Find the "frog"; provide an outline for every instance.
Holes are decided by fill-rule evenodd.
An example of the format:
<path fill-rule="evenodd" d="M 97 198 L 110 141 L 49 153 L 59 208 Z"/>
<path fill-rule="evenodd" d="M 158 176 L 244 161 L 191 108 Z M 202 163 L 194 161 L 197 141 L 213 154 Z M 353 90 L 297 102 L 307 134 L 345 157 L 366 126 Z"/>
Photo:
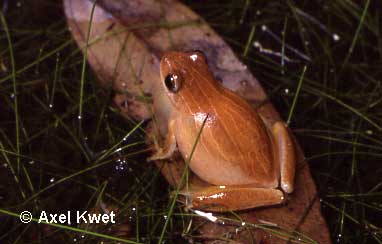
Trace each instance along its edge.
<path fill-rule="evenodd" d="M 168 129 L 163 145 L 156 148 L 149 161 L 170 159 L 176 152 L 180 152 L 184 160 L 188 162 L 189 169 L 202 180 L 209 184 L 192 189 L 188 188 L 179 192 L 186 198 L 187 208 L 219 212 L 243 210 L 281 204 L 286 201 L 286 195 L 293 193 L 296 163 L 296 149 L 287 125 L 281 120 L 268 125 L 254 107 L 239 95 L 224 87 L 214 76 L 208 65 L 207 59 L 202 51 L 168 51 L 162 55 L 160 62 L 160 79 L 172 106 L 171 113 L 168 123 Z"/>

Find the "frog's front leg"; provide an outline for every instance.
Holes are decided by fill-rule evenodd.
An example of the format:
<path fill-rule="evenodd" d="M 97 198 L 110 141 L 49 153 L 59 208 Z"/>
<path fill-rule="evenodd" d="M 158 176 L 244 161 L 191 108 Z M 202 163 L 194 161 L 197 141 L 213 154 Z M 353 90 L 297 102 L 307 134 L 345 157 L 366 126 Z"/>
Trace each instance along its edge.
<path fill-rule="evenodd" d="M 296 161 L 296 154 L 293 141 L 290 135 L 286 126 L 283 122 L 279 121 L 272 126 L 272 132 L 274 140 L 274 147 L 276 159 L 280 167 L 280 186 L 284 192 L 289 193 L 293 192 L 294 188 L 294 184 Z"/>
<path fill-rule="evenodd" d="M 282 203 L 284 199 L 284 195 L 283 192 L 277 189 L 267 188 L 260 188 L 249 185 L 243 186 L 210 186 L 197 189 L 191 189 L 186 192 L 181 192 L 180 194 L 185 197 L 186 206 L 189 208 L 193 208 L 208 211 L 214 211 L 219 212 L 240 210 L 249 209 L 257 207 L 274 205 Z"/>
<path fill-rule="evenodd" d="M 148 161 L 153 161 L 161 159 L 165 159 L 171 157 L 176 150 L 177 146 L 175 134 L 175 121 L 172 116 L 169 121 L 168 128 L 168 130 L 163 147 L 160 148 L 156 148 L 156 150 L 155 154 L 148 158 Z"/>

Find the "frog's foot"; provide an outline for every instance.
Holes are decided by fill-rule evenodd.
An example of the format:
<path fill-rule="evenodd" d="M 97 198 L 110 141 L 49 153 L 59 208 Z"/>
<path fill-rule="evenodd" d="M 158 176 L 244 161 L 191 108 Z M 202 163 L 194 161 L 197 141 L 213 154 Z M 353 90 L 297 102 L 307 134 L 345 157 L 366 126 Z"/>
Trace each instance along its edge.
<path fill-rule="evenodd" d="M 249 186 L 211 186 L 193 190 L 179 192 L 184 197 L 183 202 L 185 202 L 187 208 L 198 209 L 209 211 L 219 212 L 240 210 L 249 209 L 257 207 L 274 205 L 282 203 L 285 200 L 283 192 L 277 189 L 260 188 Z"/>
<path fill-rule="evenodd" d="M 167 149 L 165 148 L 161 148 L 157 149 L 156 153 L 151 156 L 146 160 L 151 161 L 152 161 L 164 159 L 170 158 L 176 149 L 176 145 L 175 144 L 174 148 Z"/>
<path fill-rule="evenodd" d="M 164 146 L 160 148 L 159 146 L 155 145 L 156 147 L 156 152 L 152 156 L 148 158 L 148 161 L 153 161 L 163 159 L 170 158 L 176 150 L 177 148 L 176 139 L 174 131 L 174 123 L 176 123 L 172 120 L 170 120 L 169 125 L 168 131 L 167 135 L 165 139 Z"/>

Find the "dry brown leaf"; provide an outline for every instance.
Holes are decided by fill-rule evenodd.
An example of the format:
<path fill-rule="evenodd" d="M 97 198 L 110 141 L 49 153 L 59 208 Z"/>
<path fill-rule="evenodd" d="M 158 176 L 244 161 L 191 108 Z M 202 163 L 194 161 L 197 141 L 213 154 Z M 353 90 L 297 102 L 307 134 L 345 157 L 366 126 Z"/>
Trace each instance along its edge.
<path fill-rule="evenodd" d="M 112 86 L 117 93 L 114 101 L 124 114 L 139 120 L 145 118 L 149 118 L 154 114 L 162 135 L 166 133 L 167 123 L 170 110 L 170 106 L 159 79 L 159 59 L 162 53 L 168 50 L 201 50 L 206 54 L 210 66 L 214 74 L 222 80 L 224 86 L 240 94 L 256 106 L 269 125 L 280 119 L 276 110 L 268 101 L 265 93 L 260 84 L 249 71 L 236 57 L 228 45 L 197 15 L 184 5 L 176 1 L 132 0 L 99 0 L 96 8 L 89 40 L 88 55 L 88 61 L 104 86 Z M 295 190 L 288 198 L 288 203 L 282 206 L 254 209 L 238 213 L 240 218 L 247 223 L 260 224 L 267 223 L 286 230 L 302 233 L 319 243 L 331 243 L 328 229 L 320 211 L 320 205 L 315 186 L 301 150 L 298 146 L 298 166 Z M 202 224 L 199 229 L 201 238 L 209 243 L 218 240 L 227 241 L 220 238 L 230 232 L 232 239 L 240 243 L 250 243 L 254 239 L 258 243 L 285 243 L 288 242 L 267 231 L 262 230 L 261 226 L 257 228 L 240 228 L 236 225 L 209 222 L 203 219 L 198 219 Z M 64 4 L 69 26 L 75 39 L 80 47 L 84 47 L 86 42 L 86 36 L 92 4 L 91 0 L 65 0 Z M 176 184 L 173 175 L 179 175 L 182 170 L 182 165 L 176 168 L 166 163 L 162 172 L 170 184 Z"/>

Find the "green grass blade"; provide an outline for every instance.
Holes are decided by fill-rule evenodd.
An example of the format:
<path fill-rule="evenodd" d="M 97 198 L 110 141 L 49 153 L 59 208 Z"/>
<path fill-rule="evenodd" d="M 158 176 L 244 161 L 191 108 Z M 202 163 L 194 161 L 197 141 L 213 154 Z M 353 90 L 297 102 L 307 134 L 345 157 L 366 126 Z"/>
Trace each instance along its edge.
<path fill-rule="evenodd" d="M 12 44 L 11 38 L 7 24 L 4 16 L 2 12 L 0 10 L 0 17 L 2 24 L 3 27 L 6 34 L 8 43 L 10 56 L 11 64 L 11 74 L 13 86 L 14 105 L 15 121 L 15 131 L 16 147 L 16 151 L 17 155 L 21 154 L 20 153 L 20 144 L 19 121 L 18 96 L 16 80 L 15 62 Z M 20 157 L 18 156 L 16 158 L 17 165 L 16 168 L 16 174 L 19 174 L 20 170 Z"/>
<path fill-rule="evenodd" d="M 300 92 L 304 78 L 307 67 L 308 66 L 304 66 L 302 74 L 301 74 L 297 89 L 293 100 L 291 108 L 289 112 L 288 118 L 286 123 L 289 127 L 291 119 L 293 115 L 293 114 Z"/>

